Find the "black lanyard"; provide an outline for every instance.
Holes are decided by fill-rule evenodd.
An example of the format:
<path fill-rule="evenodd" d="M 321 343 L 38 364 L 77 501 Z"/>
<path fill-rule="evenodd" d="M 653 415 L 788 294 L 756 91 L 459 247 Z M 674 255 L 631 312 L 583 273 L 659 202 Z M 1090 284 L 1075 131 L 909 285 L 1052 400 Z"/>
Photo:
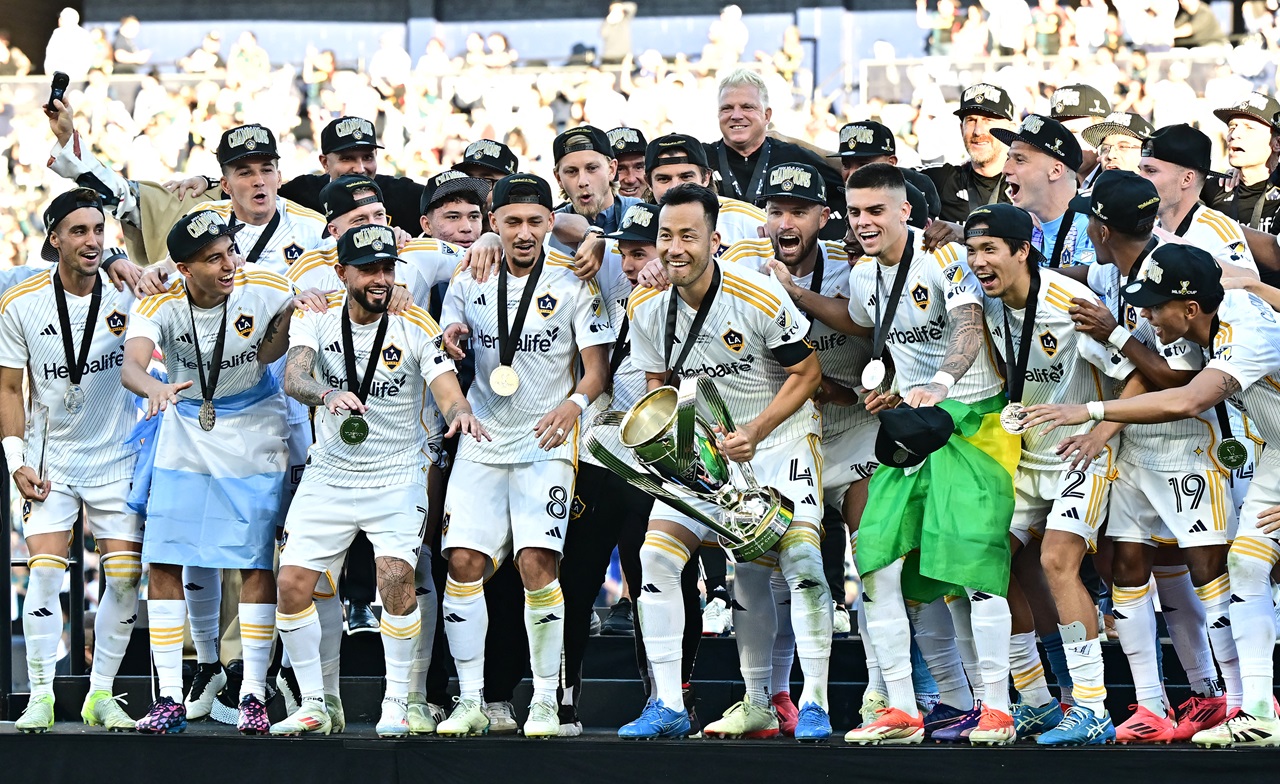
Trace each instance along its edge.
<path fill-rule="evenodd" d="M 702 299 L 686 337 L 682 350 L 674 365 L 670 361 L 676 337 L 675 333 L 679 295 L 675 288 L 671 289 L 666 321 L 666 328 L 664 354 L 664 364 L 669 368 L 668 380 L 679 377 L 682 368 L 699 336 L 702 327 L 710 311 L 720 285 L 721 273 L 717 262 L 711 261 L 713 268 L 713 276 L 708 290 Z"/>
<path fill-rule="evenodd" d="M 1055 240 L 1054 248 L 1050 257 L 1048 267 L 1055 269 L 1061 267 L 1061 255 L 1064 248 L 1065 240 L 1066 236 L 1073 227 L 1075 212 L 1068 209 L 1062 218 Z"/>
<path fill-rule="evenodd" d="M 820 295 L 823 281 L 823 257 L 820 248 L 815 247 L 815 266 L 812 275 L 809 287 L 810 291 Z"/>
<path fill-rule="evenodd" d="M 622 324 L 617 334 L 614 350 L 610 360 L 609 371 L 609 383 L 612 384 L 613 379 L 621 365 L 630 352 L 630 346 L 627 340 L 629 329 L 629 318 L 624 315 Z"/>
<path fill-rule="evenodd" d="M 377 365 L 389 323 L 388 313 L 384 312 L 379 323 L 363 379 L 358 379 L 356 375 L 356 361 L 351 321 L 349 312 L 350 302 L 344 304 L 342 313 L 341 326 L 347 387 L 348 391 L 355 393 L 362 404 L 366 402 L 372 387 Z"/>
<path fill-rule="evenodd" d="M 1032 267 L 1030 284 L 1024 311 L 1024 317 L 1019 344 L 1015 355 L 1010 325 L 1008 316 L 1009 308 L 1007 304 L 1002 307 L 1005 335 L 1006 389 L 1009 403 L 1022 403 L 1023 394 L 1032 341 L 1032 332 L 1034 331 L 1038 305 L 1038 296 L 1041 282 L 1038 270 Z M 1014 362 L 1012 367 L 1007 363 Z"/>
<path fill-rule="evenodd" d="M 497 284 L 498 290 L 497 316 L 499 357 L 500 365 L 509 367 L 513 364 L 517 346 L 521 337 L 526 316 L 532 302 L 532 297 L 544 265 L 545 253 L 538 258 L 527 278 L 513 323 L 508 325 L 507 284 L 508 269 L 506 258 L 502 259 L 499 267 Z"/>
<path fill-rule="evenodd" d="M 1123 308 L 1123 301 L 1120 293 L 1122 289 L 1138 275 L 1144 262 L 1159 244 L 1159 239 L 1153 236 L 1134 262 L 1127 276 L 1121 274 L 1119 267 L 1115 267 L 1116 278 L 1115 303 L 1115 310 L 1113 314 L 1118 325 L 1129 329 L 1121 315 Z"/>
<path fill-rule="evenodd" d="M 1226 400 L 1222 400 L 1215 405 L 1215 413 L 1219 423 L 1223 441 L 1233 438 L 1227 408 Z M 1214 344 L 1220 327 L 1220 319 L 1215 315 L 1211 323 L 1210 343 L 1208 349 L 1210 361 L 1215 358 Z"/>
<path fill-rule="evenodd" d="M 278 227 L 281 220 L 280 210 L 278 208 L 271 220 L 263 230 L 254 246 L 245 258 L 246 263 L 256 263 L 271 238 Z M 229 225 L 233 230 L 236 225 L 236 218 L 233 211 L 230 217 Z"/>
<path fill-rule="evenodd" d="M 199 337 L 194 318 L 194 308 L 191 295 L 188 290 L 187 295 L 189 314 L 191 320 L 192 340 L 196 354 L 198 375 L 202 400 L 211 402 L 214 397 L 221 373 L 227 327 L 227 307 L 230 295 L 224 298 L 222 302 L 222 316 L 220 328 L 215 342 L 215 346 L 207 378 L 205 372 Z"/>
<path fill-rule="evenodd" d="M 53 283 L 64 352 L 71 386 L 78 385 L 83 375 L 90 350 L 100 306 L 102 290 L 101 275 L 96 276 L 78 355 L 74 348 L 69 314 L 65 291 L 59 272 L 55 267 L 53 274 Z"/>
<path fill-rule="evenodd" d="M 888 302 L 885 306 L 883 319 L 881 315 L 881 302 L 883 298 L 882 276 L 882 265 L 876 261 L 876 299 L 875 322 L 873 328 L 872 359 L 877 360 L 881 359 L 888 333 L 886 326 L 892 324 L 904 287 L 914 249 L 914 234 L 908 229 L 906 245 L 898 264 Z"/>
<path fill-rule="evenodd" d="M 1250 221 L 1248 225 L 1256 230 L 1261 230 L 1261 221 L 1268 195 L 1275 193 L 1277 198 L 1280 198 L 1280 191 L 1273 185 L 1267 184 L 1263 191 L 1258 197 L 1253 207 Z"/>
<path fill-rule="evenodd" d="M 761 153 L 747 187 L 744 191 L 729 165 L 727 155 L 727 143 L 722 140 L 718 152 L 718 163 L 723 180 L 731 185 L 738 199 L 755 203 L 755 199 L 761 195 L 763 184 L 763 175 L 767 169 L 771 151 L 770 146 L 770 140 L 766 137 L 763 143 Z"/>

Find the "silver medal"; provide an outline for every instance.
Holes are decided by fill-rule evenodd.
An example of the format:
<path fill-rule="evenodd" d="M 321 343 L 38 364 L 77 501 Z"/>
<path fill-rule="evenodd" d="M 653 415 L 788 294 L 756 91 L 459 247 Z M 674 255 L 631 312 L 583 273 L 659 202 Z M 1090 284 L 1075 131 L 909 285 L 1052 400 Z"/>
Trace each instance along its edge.
<path fill-rule="evenodd" d="M 64 394 L 63 400 L 66 411 L 70 414 L 75 414 L 80 412 L 83 408 L 85 396 L 83 389 L 79 384 L 71 384 Z"/>
<path fill-rule="evenodd" d="M 1010 403 L 1002 409 L 1000 416 L 1000 421 L 1003 428 L 1008 433 L 1017 435 L 1022 433 L 1025 429 L 1022 423 L 1024 415 L 1024 406 L 1020 403 Z"/>
<path fill-rule="evenodd" d="M 879 359 L 872 359 L 864 368 L 861 375 L 861 381 L 864 388 L 869 391 L 877 389 L 884 380 L 887 372 L 886 366 L 883 360 Z"/>
<path fill-rule="evenodd" d="M 200 407 L 198 417 L 198 421 L 201 428 L 206 431 L 210 431 L 214 428 L 216 421 L 216 412 L 212 403 L 210 400 L 205 400 Z"/>

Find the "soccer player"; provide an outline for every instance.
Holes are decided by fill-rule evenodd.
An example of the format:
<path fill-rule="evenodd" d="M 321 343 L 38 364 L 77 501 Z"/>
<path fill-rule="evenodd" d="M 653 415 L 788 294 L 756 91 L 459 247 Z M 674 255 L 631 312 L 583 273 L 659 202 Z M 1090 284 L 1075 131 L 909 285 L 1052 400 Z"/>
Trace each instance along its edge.
<path fill-rule="evenodd" d="M 573 494 L 578 419 L 605 387 L 609 376 L 607 345 L 615 339 L 598 285 L 577 280 L 569 258 L 542 246 L 554 222 L 550 186 L 538 176 L 518 174 L 501 179 L 494 189 L 491 225 L 502 241 L 504 258 L 497 274 L 481 284 L 459 269 L 450 285 L 443 313 L 445 347 L 455 359 L 465 355 L 459 340 L 469 335 L 477 374 L 467 396 L 494 438 L 490 443 L 462 439 L 449 481 L 442 548 L 450 565 L 443 606 L 449 645 L 459 673 L 461 696 L 450 717 L 436 727 L 438 735 L 467 735 L 487 732 L 490 723 L 481 704 L 488 616 L 484 600 L 484 578 L 511 552 L 525 589 L 525 627 L 529 638 L 534 694 L 524 729 L 525 737 L 556 737 L 560 729 L 556 698 L 561 662 L 565 606 L 557 574 Z M 574 381 L 578 360 L 582 363 L 581 375 Z"/>
<path fill-rule="evenodd" d="M 608 131 L 607 135 L 617 162 L 617 179 L 619 195 L 647 201 L 652 197 L 646 181 L 645 156 L 648 143 L 640 129 L 620 127 Z"/>
<path fill-rule="evenodd" d="M 398 261 L 392 229 L 372 224 L 350 228 L 338 239 L 338 272 L 347 294 L 329 296 L 327 313 L 297 313 L 284 377 L 287 393 L 306 405 L 318 407 L 317 441 L 308 454 L 308 467 L 286 521 L 281 560 L 279 605 L 277 620 L 301 690 L 302 702 L 297 712 L 270 728 L 274 736 L 331 731 L 320 656 L 320 625 L 311 596 L 319 577 L 336 573 L 356 532 L 363 529 L 373 544 L 384 610 L 380 623 L 386 665 L 386 690 L 376 730 L 380 737 L 408 736 L 407 705 L 410 669 L 421 623 L 414 593 L 414 571 L 423 539 L 427 506 L 427 488 L 421 459 L 423 422 L 433 422 L 435 417 L 424 417 L 425 387 L 444 412 L 450 435 L 461 432 L 478 440 L 486 435 L 463 396 L 450 360 L 437 346 L 441 330 L 426 312 L 415 306 L 396 316 L 387 313 Z M 378 495 L 379 504 L 368 503 L 371 490 Z"/>
<path fill-rule="evenodd" d="M 1274 233 L 1276 217 L 1280 210 L 1280 199 L 1276 198 L 1272 172 L 1277 137 L 1280 133 L 1280 124 L 1275 120 L 1280 111 L 1280 102 L 1265 93 L 1255 91 L 1233 106 L 1215 110 L 1214 115 L 1227 126 L 1227 163 L 1240 172 L 1240 181 L 1228 190 L 1221 182 L 1213 182 L 1204 197 L 1207 203 L 1242 224 L 1263 232 Z"/>
<path fill-rule="evenodd" d="M 691 135 L 669 134 L 653 140 L 648 146 L 645 158 L 646 176 L 656 202 L 660 202 L 667 191 L 678 184 L 690 182 L 707 187 L 712 187 L 711 170 L 704 146 Z M 720 195 L 716 230 L 720 234 L 721 244 L 715 251 L 717 256 L 736 241 L 759 238 L 759 229 L 765 224 L 764 213 L 754 204 Z"/>
<path fill-rule="evenodd" d="M 59 595 L 66 570 L 71 530 L 83 506 L 100 551 L 105 590 L 95 619 L 95 646 L 88 694 L 80 712 L 85 723 L 130 731 L 134 724 L 112 693 L 113 682 L 129 641 L 136 615 L 142 536 L 138 516 L 126 505 L 136 454 L 125 442 L 135 420 L 133 397 L 119 385 L 119 370 L 131 296 L 115 290 L 99 267 L 103 255 L 104 207 L 96 191 L 76 188 L 55 198 L 45 212 L 42 258 L 55 264 L 7 290 L 0 299 L 0 430 L 7 467 L 25 503 L 23 527 L 28 549 L 29 583 L 22 618 L 31 696 L 15 727 L 22 732 L 45 732 L 54 722 L 53 682 L 63 624 Z M 32 409 L 29 423 L 24 412 L 23 376 L 30 378 Z"/>
<path fill-rule="evenodd" d="M 150 564 L 149 599 L 151 646 L 160 694 L 137 727 L 140 732 L 163 734 L 186 729 L 186 709 L 182 702 L 182 640 L 187 611 L 183 598 L 182 566 L 241 569 L 244 582 L 239 609 L 245 664 L 238 728 L 246 734 L 266 733 L 265 681 L 275 629 L 274 534 L 286 481 L 287 429 L 284 397 L 267 366 L 284 354 L 293 310 L 320 297 L 298 298 L 287 279 L 267 271 L 242 268 L 233 249 L 237 229 L 212 209 L 189 213 L 170 230 L 168 246 L 181 277 L 165 293 L 144 298 L 134 306 L 127 332 L 121 378 L 123 386 L 147 400 L 146 419 L 159 418 L 151 443 L 155 463 L 149 474 L 136 478 L 134 492 L 146 495 L 147 526 L 142 559 Z M 153 378 L 147 370 L 156 349 L 163 351 L 169 383 Z M 194 508 L 191 501 L 197 497 L 205 500 Z"/>
<path fill-rule="evenodd" d="M 419 205 L 422 236 L 431 238 L 463 248 L 469 248 L 484 232 L 484 218 L 492 185 L 487 180 L 468 176 L 455 170 L 436 174 L 428 180 Z"/>
<path fill-rule="evenodd" d="M 614 193 L 613 187 L 617 166 L 610 140 L 604 132 L 589 124 L 561 132 L 553 141 L 554 175 L 567 203 L 556 210 L 557 213 L 577 214 L 587 219 L 591 225 L 608 232 L 616 231 L 625 210 L 640 199 Z M 551 246 L 564 253 L 570 249 L 553 236 Z"/>
<path fill-rule="evenodd" d="M 1255 295 L 1235 290 L 1223 292 L 1220 267 L 1208 252 L 1190 245 L 1168 244 L 1154 250 L 1147 262 L 1145 277 L 1126 283 L 1121 294 L 1129 305 L 1141 309 L 1163 344 L 1186 338 L 1208 358 L 1204 368 L 1184 386 L 1151 392 L 1126 399 L 1075 405 L 1043 405 L 1026 409 L 1025 427 L 1045 426 L 1044 431 L 1091 420 L 1145 424 L 1184 420 L 1226 402 L 1247 409 L 1251 422 L 1263 439 L 1280 439 L 1280 392 L 1266 379 L 1280 371 L 1280 331 L 1273 308 Z M 1264 449 L 1239 518 L 1239 529 L 1227 555 L 1230 586 L 1230 624 L 1239 656 L 1243 694 L 1242 705 L 1220 725 L 1197 733 L 1191 741 L 1206 746 L 1274 746 L 1280 743 L 1280 721 L 1274 708 L 1272 663 L 1276 634 L 1271 595 L 1271 570 L 1280 557 L 1276 523 L 1280 513 L 1276 457 Z"/>
<path fill-rule="evenodd" d="M 719 264 L 712 255 L 720 243 L 717 226 L 718 197 L 703 185 L 683 184 L 665 192 L 660 218 L 657 249 L 672 286 L 665 291 L 639 287 L 628 303 L 634 363 L 646 373 L 649 390 L 705 375 L 714 380 L 736 423 L 735 431 L 722 434 L 721 447 L 728 460 L 751 464 L 760 483 L 777 489 L 794 504 L 794 521 L 777 545 L 777 559 L 791 589 L 793 619 L 806 687 L 800 698 L 800 721 L 808 740 L 822 740 L 830 734 L 825 691 L 831 632 L 831 593 L 823 574 L 818 531 L 823 513 L 819 417 L 810 399 L 822 381 L 818 358 L 805 337 L 810 325 L 776 281 L 749 270 Z M 638 605 L 654 682 L 650 700 L 641 716 L 618 731 L 622 738 L 677 737 L 688 733 L 690 719 L 680 703 L 680 630 L 685 622 L 679 591 L 680 574 L 695 549 L 712 534 L 703 524 L 659 501 L 654 505 L 641 555 L 644 582 Z M 780 731 L 768 697 L 772 648 L 773 601 L 766 587 L 764 594 L 768 634 L 738 636 L 747 696 L 704 731 L 722 737 L 772 737 Z"/>

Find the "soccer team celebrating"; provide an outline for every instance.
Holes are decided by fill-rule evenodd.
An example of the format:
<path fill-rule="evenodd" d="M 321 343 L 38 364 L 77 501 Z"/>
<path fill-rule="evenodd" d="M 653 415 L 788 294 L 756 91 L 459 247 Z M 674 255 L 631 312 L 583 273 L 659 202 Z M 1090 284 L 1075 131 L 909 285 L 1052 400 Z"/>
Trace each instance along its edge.
<path fill-rule="evenodd" d="M 898 167 L 893 133 L 874 121 L 847 124 L 832 155 L 767 135 L 768 93 L 758 75 L 736 70 L 719 84 L 721 139 L 712 145 L 675 132 L 647 142 L 637 129 L 570 128 L 553 141 L 556 185 L 523 172 L 505 144 L 477 139 L 459 164 L 424 183 L 377 173 L 377 131 L 369 118 L 337 118 L 321 132 L 321 173 L 283 182 L 274 132 L 254 123 L 226 130 L 216 151 L 222 176 L 161 185 L 128 181 L 93 157 L 61 100 L 46 109 L 56 140 L 49 165 L 79 185 L 49 202 L 41 260 L 0 274 L 0 427 L 6 464 L 22 500 L 30 577 L 22 618 L 32 696 L 16 728 L 50 730 L 69 534 L 81 513 L 101 555 L 103 584 L 85 723 L 162 735 L 214 714 L 230 680 L 219 663 L 221 573 L 239 573 L 237 619 L 244 667 L 231 719 L 244 734 L 296 735 L 345 729 L 338 675 L 343 618 L 339 576 L 354 541 L 367 539 L 376 575 L 386 673 L 378 736 L 514 733 L 509 670 L 533 675 L 525 737 L 575 736 L 589 617 L 614 548 L 639 611 L 636 660 L 649 699 L 620 738 L 830 738 L 828 671 L 848 536 L 863 586 L 856 610 L 870 680 L 849 743 L 1095 744 L 1188 741 L 1211 747 L 1280 745 L 1273 681 L 1273 572 L 1280 557 L 1280 458 L 1266 447 L 1280 429 L 1280 251 L 1278 244 L 1280 104 L 1261 93 L 1215 113 L 1226 126 L 1232 177 L 1211 171 L 1211 139 L 1188 125 L 1154 128 L 1083 84 L 1058 89 L 1050 115 L 1018 115 L 1003 89 L 984 83 L 964 89 L 958 110 L 968 161 L 915 171 Z M 732 615 L 746 695 L 716 721 L 700 723 L 689 687 L 701 632 L 696 553 L 720 548 L 713 529 L 630 485 L 584 449 L 597 418 L 628 410 L 650 390 L 710 378 L 736 425 L 716 430 L 717 449 L 790 501 L 791 525 L 767 555 L 735 566 Z M 111 692 L 135 620 L 144 563 L 156 700 L 137 721 Z M 1093 583 L 1105 585 L 1137 693 L 1132 716 L 1108 713 Z M 1157 599 L 1192 693 L 1178 706 L 1165 694 L 1157 652 Z M 196 679 L 184 694 L 181 657 L 188 628 L 197 653 Z M 453 658 L 460 692 L 449 708 L 439 673 L 441 656 Z M 120 222 L 131 252 L 103 247 L 107 218 Z M 277 684 L 289 715 L 273 725 L 265 707 Z M 790 665 L 798 657 L 804 686 L 790 698 Z M 926 667 L 940 702 L 917 692 Z M 268 683 L 278 639 L 281 674 Z"/>

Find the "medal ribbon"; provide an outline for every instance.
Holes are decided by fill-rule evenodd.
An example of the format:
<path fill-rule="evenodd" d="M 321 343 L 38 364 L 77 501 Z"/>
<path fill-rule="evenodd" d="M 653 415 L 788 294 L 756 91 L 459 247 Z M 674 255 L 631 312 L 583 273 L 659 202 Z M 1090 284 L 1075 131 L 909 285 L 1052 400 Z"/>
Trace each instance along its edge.
<path fill-rule="evenodd" d="M 499 268 L 497 285 L 498 289 L 497 318 L 499 357 L 500 365 L 509 367 L 513 364 L 517 346 L 521 337 L 526 317 L 531 304 L 534 292 L 544 266 L 545 253 L 538 258 L 527 278 L 514 319 L 514 323 L 509 325 L 507 291 L 508 266 L 505 257 Z"/>
<path fill-rule="evenodd" d="M 348 391 L 355 393 L 362 404 L 366 402 L 371 390 L 379 357 L 388 327 L 389 317 L 386 311 L 382 314 L 371 350 L 363 379 L 358 379 L 356 375 L 356 361 L 350 316 L 348 303 L 342 310 L 341 326 L 346 377 Z"/>
<path fill-rule="evenodd" d="M 914 233 L 908 230 L 907 239 L 903 252 L 898 264 L 888 302 L 885 306 L 883 318 L 881 314 L 881 302 L 883 298 L 882 275 L 882 265 L 876 262 L 876 300 L 875 321 L 873 329 L 872 360 L 881 360 L 888 333 L 885 325 L 891 325 L 904 289 L 911 258 L 914 248 Z"/>
<path fill-rule="evenodd" d="M 719 146 L 718 153 L 719 170 L 723 181 L 729 183 L 734 190 L 738 199 L 754 203 L 755 199 L 761 195 L 763 183 L 763 174 L 767 170 L 771 152 L 770 139 L 766 137 L 763 144 L 763 148 L 745 192 L 737 180 L 728 162 L 726 149 L 727 145 L 722 141 Z"/>
<path fill-rule="evenodd" d="M 280 211 L 278 208 L 273 217 L 262 232 L 254 246 L 245 258 L 246 263 L 256 263 L 258 259 L 265 249 L 268 243 L 281 222 L 281 216 Z M 237 224 L 237 220 L 233 212 L 230 216 L 229 225 L 233 230 Z"/>
<path fill-rule="evenodd" d="M 1061 256 L 1064 246 L 1066 237 L 1073 227 L 1074 222 L 1075 212 L 1071 210 L 1067 210 L 1063 216 L 1060 224 L 1058 234 L 1056 235 L 1054 247 L 1050 256 L 1048 266 L 1055 269 L 1061 267 Z"/>
<path fill-rule="evenodd" d="M 671 289 L 666 321 L 664 356 L 664 362 L 669 368 L 667 379 L 669 384 L 673 378 L 677 378 L 695 343 L 710 310 L 719 288 L 721 280 L 721 272 L 717 262 L 711 261 L 713 265 L 713 275 L 710 286 L 698 308 L 680 353 L 674 365 L 670 362 L 674 345 L 679 295 L 675 289 Z"/>
<path fill-rule="evenodd" d="M 612 385 L 613 379 L 621 365 L 630 352 L 630 344 L 626 341 L 629 330 L 629 318 L 624 315 L 622 325 L 618 332 L 613 353 L 610 358 L 609 373 L 609 384 Z"/>
<path fill-rule="evenodd" d="M 75 351 L 72 337 L 69 313 L 65 291 L 59 272 L 55 269 L 53 273 L 53 284 L 65 359 L 67 364 L 71 386 L 79 385 L 85 369 L 100 307 L 102 290 L 101 275 L 96 276 L 79 352 Z"/>
<path fill-rule="evenodd" d="M 201 350 L 199 337 L 194 319 L 194 307 L 191 300 L 190 291 L 187 295 L 188 308 L 192 332 L 192 342 L 196 352 L 198 376 L 202 399 L 207 402 L 212 402 L 219 381 L 224 352 L 227 327 L 227 304 L 229 300 L 229 296 L 223 299 L 221 324 L 217 337 L 207 379 Z"/>
<path fill-rule="evenodd" d="M 1022 403 L 1027 369 L 1038 305 L 1038 297 L 1040 286 L 1040 278 L 1037 267 L 1032 266 L 1031 271 L 1031 280 L 1025 310 L 1019 345 L 1015 356 L 1008 314 L 1010 308 L 1005 304 L 1002 309 L 1005 335 L 1006 387 L 1007 395 L 1010 403 Z M 1009 360 L 1015 360 L 1012 368 L 1008 366 Z"/>
<path fill-rule="evenodd" d="M 1215 413 L 1220 426 L 1223 441 L 1233 438 L 1228 414 L 1226 400 L 1215 404 Z M 1220 328 L 1220 319 L 1215 315 L 1211 323 L 1210 344 L 1208 350 L 1209 357 L 1212 361 L 1215 356 L 1214 342 Z"/>

